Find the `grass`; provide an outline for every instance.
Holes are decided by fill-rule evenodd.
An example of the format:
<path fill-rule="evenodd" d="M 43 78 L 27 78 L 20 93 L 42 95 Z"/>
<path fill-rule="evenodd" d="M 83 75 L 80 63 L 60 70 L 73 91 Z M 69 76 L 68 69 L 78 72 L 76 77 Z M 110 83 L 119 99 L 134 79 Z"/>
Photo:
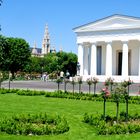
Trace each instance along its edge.
<path fill-rule="evenodd" d="M 94 140 L 113 140 L 111 139 L 120 140 L 139 140 L 140 134 L 123 135 L 105 136 L 96 136 L 95 131 L 92 126 L 89 125 L 82 122 L 82 118 L 85 112 L 90 113 L 95 113 L 93 114 L 100 113 L 100 114 L 104 111 L 102 110 L 103 106 L 103 103 L 101 102 L 85 101 L 81 100 L 59 99 L 61 98 L 47 98 L 43 96 L 19 96 L 15 94 L 0 94 L 0 117 L 3 117 L 7 115 L 10 115 L 18 113 L 33 113 L 46 112 L 50 114 L 55 114 L 64 115 L 66 118 L 69 124 L 70 128 L 69 132 L 67 132 L 63 134 L 51 136 L 19 136 L 3 134 L 0 134 L 0 140 Z M 110 114 L 115 115 L 115 111 L 116 107 L 114 103 L 107 102 L 106 114 Z M 140 112 L 140 108 L 139 105 L 131 104 L 129 106 L 129 112 L 131 113 Z M 126 110 L 125 109 L 125 104 L 120 104 L 120 111 Z"/>

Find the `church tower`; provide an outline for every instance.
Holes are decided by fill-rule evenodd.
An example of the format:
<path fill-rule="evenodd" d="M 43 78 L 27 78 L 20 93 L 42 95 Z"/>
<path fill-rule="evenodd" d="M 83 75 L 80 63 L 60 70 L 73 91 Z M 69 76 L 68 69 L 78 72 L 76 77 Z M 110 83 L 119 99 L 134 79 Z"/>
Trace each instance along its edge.
<path fill-rule="evenodd" d="M 48 25 L 47 26 L 46 24 L 45 31 L 42 43 L 42 53 L 43 55 L 46 54 L 50 53 L 50 38 L 48 29 Z"/>

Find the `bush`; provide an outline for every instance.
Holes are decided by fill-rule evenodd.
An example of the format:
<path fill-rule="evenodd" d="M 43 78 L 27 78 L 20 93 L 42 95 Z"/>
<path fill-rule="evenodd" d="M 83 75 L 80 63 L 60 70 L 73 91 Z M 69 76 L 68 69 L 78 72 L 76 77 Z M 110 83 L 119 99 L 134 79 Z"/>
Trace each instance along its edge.
<path fill-rule="evenodd" d="M 34 91 L 30 90 L 21 90 L 17 91 L 17 94 L 19 95 L 32 96 L 36 96 L 45 95 L 45 91 L 38 91 L 32 90 Z"/>
<path fill-rule="evenodd" d="M 9 134 L 20 135 L 41 135 L 58 134 L 63 133 L 68 131 L 69 129 L 69 127 L 65 118 L 61 117 L 57 115 L 53 116 L 48 115 L 45 113 L 42 113 L 38 114 L 23 114 L 15 115 L 9 118 L 4 118 L 0 119 L 0 132 L 4 132 Z"/>
<path fill-rule="evenodd" d="M 76 93 L 59 91 L 60 92 L 56 91 L 52 92 L 43 91 L 27 90 L 12 89 L 8 90 L 10 89 L 0 89 L 0 94 L 13 93 L 15 93 L 19 95 L 30 96 L 38 96 L 45 95 L 45 97 L 63 98 L 71 99 L 82 100 L 84 100 L 99 101 L 103 101 L 102 95 L 100 94 L 92 94 Z M 140 97 L 138 96 L 129 96 L 129 101 L 128 99 L 129 104 L 140 104 Z M 119 102 L 121 103 L 125 103 L 126 99 L 125 101 L 125 96 L 124 94 L 120 94 Z M 114 100 L 115 94 L 110 94 L 112 95 L 108 98 L 106 98 L 106 101 L 109 102 L 114 102 Z"/>
<path fill-rule="evenodd" d="M 123 134 L 132 133 L 136 133 L 140 132 L 140 115 L 137 114 L 137 113 L 133 115 L 129 116 L 129 121 L 127 124 L 125 121 L 125 117 L 126 113 L 125 112 L 121 112 L 120 115 L 119 123 L 116 123 L 116 117 L 108 116 L 105 117 L 105 119 L 104 121 L 102 116 L 100 116 L 90 115 L 86 113 L 84 114 L 84 118 L 83 120 L 84 122 L 89 124 L 96 128 L 96 131 L 97 135 L 106 135 Z"/>
<path fill-rule="evenodd" d="M 15 93 L 19 91 L 20 90 L 16 89 L 7 89 L 1 88 L 0 90 L 0 94 Z"/>

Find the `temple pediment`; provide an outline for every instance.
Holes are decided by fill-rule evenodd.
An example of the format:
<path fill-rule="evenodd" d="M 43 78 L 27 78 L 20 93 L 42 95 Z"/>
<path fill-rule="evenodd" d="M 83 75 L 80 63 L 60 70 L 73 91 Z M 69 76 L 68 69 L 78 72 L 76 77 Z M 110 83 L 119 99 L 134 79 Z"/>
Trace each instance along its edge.
<path fill-rule="evenodd" d="M 73 31 L 77 32 L 81 32 L 96 31 L 112 30 L 117 30 L 121 29 L 119 30 L 126 29 L 131 29 L 140 28 L 140 18 L 130 17 L 131 16 L 116 15 L 112 15 L 114 16 L 107 17 L 100 20 L 83 25 L 73 29 L 75 30 Z"/>

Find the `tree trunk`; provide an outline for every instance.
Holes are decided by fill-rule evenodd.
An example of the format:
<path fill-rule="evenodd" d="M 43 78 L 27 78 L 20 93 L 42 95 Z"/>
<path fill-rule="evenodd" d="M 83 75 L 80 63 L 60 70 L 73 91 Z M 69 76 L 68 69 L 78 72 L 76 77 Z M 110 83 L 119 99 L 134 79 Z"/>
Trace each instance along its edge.
<path fill-rule="evenodd" d="M 66 88 L 67 84 L 68 83 L 64 82 L 64 91 L 67 92 Z"/>
<path fill-rule="evenodd" d="M 1 85 L 2 81 L 0 77 L 0 88 L 1 90 Z"/>
<path fill-rule="evenodd" d="M 91 85 L 89 83 L 89 95 L 91 90 Z"/>
<path fill-rule="evenodd" d="M 104 102 L 103 111 L 103 115 L 105 121 L 105 117 L 106 105 L 106 100 L 104 96 Z"/>
<path fill-rule="evenodd" d="M 58 82 L 58 92 L 59 90 L 60 82 L 59 84 Z"/>
<path fill-rule="evenodd" d="M 94 96 L 96 92 L 96 84 L 94 84 Z"/>
<path fill-rule="evenodd" d="M 111 83 L 110 87 L 110 91 L 112 91 L 112 87 L 113 85 Z"/>
<path fill-rule="evenodd" d="M 128 120 L 128 97 L 126 100 L 126 123 Z"/>
<path fill-rule="evenodd" d="M 10 83 L 11 79 L 10 70 L 9 72 L 9 90 L 10 88 Z"/>
<path fill-rule="evenodd" d="M 74 83 L 73 85 L 73 95 L 74 93 Z"/>
<path fill-rule="evenodd" d="M 119 102 L 116 102 L 117 109 L 116 114 L 116 121 L 118 122 L 119 109 Z"/>
<path fill-rule="evenodd" d="M 129 95 L 129 84 L 128 86 L 128 97 Z"/>
<path fill-rule="evenodd" d="M 79 84 L 79 93 L 81 93 L 81 84 Z"/>

